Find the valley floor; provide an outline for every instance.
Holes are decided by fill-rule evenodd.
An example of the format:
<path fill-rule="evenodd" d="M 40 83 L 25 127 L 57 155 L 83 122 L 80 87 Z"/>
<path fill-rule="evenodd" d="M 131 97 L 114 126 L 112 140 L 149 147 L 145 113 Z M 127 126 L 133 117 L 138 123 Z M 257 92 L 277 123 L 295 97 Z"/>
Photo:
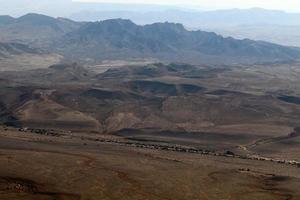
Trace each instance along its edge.
<path fill-rule="evenodd" d="M 25 132 L 10 128 L 2 128 L 0 132 L 0 196 L 2 200 L 20 199 L 24 200 L 57 199 L 66 200 L 81 199 L 85 200 L 112 199 L 134 200 L 139 199 L 170 199 L 174 200 L 189 199 L 226 199 L 230 200 L 239 199 L 263 199 L 267 200 L 300 199 L 300 170 L 297 166 L 266 161 L 243 159 L 232 157 L 206 155 L 187 152 L 169 151 L 158 149 L 142 148 L 132 145 L 121 145 L 129 142 L 124 138 L 110 135 L 64 132 L 60 132 L 56 134 L 38 134 L 34 132 Z M 113 143 L 107 141 L 118 141 Z"/>

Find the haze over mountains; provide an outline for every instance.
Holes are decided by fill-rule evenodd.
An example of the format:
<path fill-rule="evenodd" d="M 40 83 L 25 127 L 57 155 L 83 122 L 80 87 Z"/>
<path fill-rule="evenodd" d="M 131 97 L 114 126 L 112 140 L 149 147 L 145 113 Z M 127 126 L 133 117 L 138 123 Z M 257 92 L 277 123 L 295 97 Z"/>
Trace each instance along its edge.
<path fill-rule="evenodd" d="M 47 15 L 58 17 L 58 16 L 67 17 L 75 13 L 83 11 L 109 11 L 116 10 L 139 11 L 147 12 L 150 11 L 161 11 L 171 9 L 182 9 L 182 7 L 163 5 L 142 4 L 124 3 L 102 3 L 84 2 L 69 0 L 14 0 L 8 1 L 4 0 L 0 0 L 1 5 L 0 9 L 0 13 L 7 14 L 18 17 L 32 12 L 37 13 L 41 13 Z"/>
<path fill-rule="evenodd" d="M 300 46 L 300 14 L 287 12 L 278 10 L 270 10 L 258 8 L 244 9 L 208 10 L 205 7 L 199 8 L 198 7 L 158 5 L 144 4 L 129 4 L 97 3 L 81 2 L 69 0 L 45 0 L 41 1 L 37 0 L 19 0 L 7 1 L 1 0 L 0 14 L 16 16 L 21 16 L 30 13 L 39 13 L 51 16 L 69 18 L 78 21 L 98 21 L 117 18 L 129 19 L 135 23 L 140 25 L 151 24 L 157 22 L 167 22 L 180 23 L 190 30 L 196 30 L 200 29 L 206 31 L 212 31 L 227 37 L 228 36 L 240 39 L 246 39 L 261 40 L 288 46 Z"/>
<path fill-rule="evenodd" d="M 94 21 L 115 18 L 122 18 L 129 19 L 138 24 L 147 24 L 157 22 L 164 22 L 166 21 L 178 23 L 182 23 L 186 28 L 194 30 L 198 29 L 216 32 L 225 36 L 230 36 L 242 39 L 247 38 L 257 40 L 261 40 L 292 46 L 300 46 L 300 13 L 289 13 L 277 10 L 269 10 L 257 8 L 251 9 L 235 9 L 211 11 L 181 10 L 176 9 L 161 11 L 143 12 L 123 10 L 115 11 L 82 11 L 71 15 L 69 18 L 80 21 Z"/>
<path fill-rule="evenodd" d="M 253 8 L 251 9 L 238 9 L 218 10 L 208 11 L 186 10 L 173 9 L 161 11 L 144 12 L 120 10 L 121 11 L 84 11 L 71 15 L 71 18 L 78 21 L 95 21 L 114 18 L 121 18 L 130 19 L 135 22 L 139 24 L 146 24 L 158 22 L 163 21 L 176 22 L 181 23 L 188 27 L 193 28 L 200 27 L 223 26 L 248 24 L 250 25 L 257 24 L 300 25 L 300 13 L 288 13 L 283 11 L 277 10 L 268 10 L 260 8 Z"/>
<path fill-rule="evenodd" d="M 106 20 L 101 22 L 77 22 L 62 18 L 53 18 L 48 16 L 36 14 L 28 14 L 18 18 L 14 18 L 7 16 L 0 16 L 0 41 L 6 42 L 23 43 L 32 47 L 44 49 L 52 53 L 57 53 L 62 55 L 69 59 L 75 59 L 96 61 L 116 59 L 138 59 L 142 58 L 153 59 L 157 59 L 163 61 L 176 61 L 192 63 L 211 63 L 215 64 L 226 63 L 247 63 L 289 61 L 297 60 L 300 56 L 300 51 L 296 48 L 291 48 L 265 42 L 246 40 L 238 40 L 231 38 L 225 38 L 214 33 L 202 31 L 187 31 L 182 24 L 168 23 L 157 23 L 141 26 L 135 24 L 129 20 L 117 19 Z"/>
<path fill-rule="evenodd" d="M 239 39 L 246 39 L 261 40 L 288 46 L 300 46 L 300 14 L 287 12 L 278 10 L 270 10 L 258 8 L 246 9 L 210 10 L 203 8 L 185 6 L 140 4 L 95 3 L 74 1 L 70 0 L 45 0 L 41 1 L 37 0 L 19 0 L 7 1 L 1 0 L 0 14 L 16 16 L 21 16 L 30 13 L 39 13 L 51 16 L 69 18 L 76 21 L 98 21 L 117 18 L 129 19 L 135 23 L 140 25 L 151 24 L 157 22 L 170 22 L 183 24 L 189 30 L 200 30 L 216 32 L 226 37 L 229 36 Z"/>
<path fill-rule="evenodd" d="M 201 31 L 187 31 L 181 24 L 167 23 L 156 23 L 149 25 L 139 26 L 128 20 L 117 19 L 115 20 L 107 20 L 102 22 L 88 23 L 83 26 L 78 30 L 68 34 L 58 43 L 58 48 L 64 49 L 62 54 L 68 54 L 70 51 L 74 57 L 83 56 L 94 58 L 110 59 L 114 57 L 127 58 L 153 57 L 163 60 L 175 60 L 184 62 L 200 62 L 204 60 L 214 62 L 218 62 L 218 60 L 222 62 L 262 62 L 298 59 L 299 54 L 299 50 L 262 42 L 258 42 L 247 40 L 236 40 L 232 38 L 224 38 L 215 34 Z"/>

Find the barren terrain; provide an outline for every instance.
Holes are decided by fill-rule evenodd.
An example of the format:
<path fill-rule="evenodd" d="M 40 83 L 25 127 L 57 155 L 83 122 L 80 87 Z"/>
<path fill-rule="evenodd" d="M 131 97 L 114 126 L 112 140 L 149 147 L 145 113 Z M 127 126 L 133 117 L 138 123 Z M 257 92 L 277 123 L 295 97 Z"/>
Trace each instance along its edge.
<path fill-rule="evenodd" d="M 299 174 L 300 158 L 299 152 L 300 144 L 300 108 L 299 63 L 245 66 L 196 66 L 184 64 L 138 63 L 119 62 L 115 63 L 84 66 L 80 64 L 63 64 L 13 71 L 4 69 L 0 74 L 0 117 L 2 125 L 0 131 L 0 195 L 1 199 L 119 199 L 245 199 L 299 199 L 300 178 Z"/>
<path fill-rule="evenodd" d="M 0 159 L 2 164 L 0 170 L 0 189 L 1 199 L 92 199 L 231 199 L 300 199 L 300 194 L 298 189 L 300 185 L 299 168 L 291 165 L 254 160 L 241 159 L 230 157 L 206 155 L 184 152 L 162 150 L 124 145 L 127 141 L 121 138 L 98 134 L 78 133 L 66 133 L 60 132 L 61 136 L 42 135 L 29 132 L 22 132 L 8 128 L 8 130 L 1 130 L 1 140 L 0 144 L 1 154 Z"/>

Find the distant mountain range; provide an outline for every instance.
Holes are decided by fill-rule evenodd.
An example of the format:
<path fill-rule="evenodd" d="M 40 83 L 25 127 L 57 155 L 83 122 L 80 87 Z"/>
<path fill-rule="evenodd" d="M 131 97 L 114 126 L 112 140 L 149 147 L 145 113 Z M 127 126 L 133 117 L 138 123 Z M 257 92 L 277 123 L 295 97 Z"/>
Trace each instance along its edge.
<path fill-rule="evenodd" d="M 116 18 L 120 18 L 129 19 L 138 24 L 148 24 L 158 22 L 167 22 L 181 23 L 188 27 L 192 28 L 207 27 L 217 27 L 241 25 L 245 24 L 252 25 L 257 24 L 288 25 L 300 25 L 300 13 L 288 13 L 283 11 L 275 10 L 269 10 L 258 8 L 253 8 L 251 9 L 237 9 L 221 10 L 207 11 L 175 10 L 177 9 L 170 10 L 146 12 L 130 11 L 123 10 L 107 11 L 82 11 L 71 15 L 70 18 L 77 21 L 96 21 L 109 19 Z"/>
<path fill-rule="evenodd" d="M 14 16 L 21 16 L 27 13 L 40 13 L 51 16 L 62 16 L 77 21 L 99 21 L 118 18 L 129 19 L 139 25 L 150 24 L 160 22 L 182 23 L 188 30 L 199 30 L 215 32 L 225 37 L 229 36 L 240 39 L 245 39 L 260 40 L 290 46 L 296 46 L 300 47 L 300 13 L 291 13 L 278 10 L 269 10 L 260 8 L 216 10 L 208 11 L 205 5 L 201 5 L 202 11 L 199 7 L 161 5 L 120 3 L 95 3 L 83 1 L 61 0 L 12 0 L 1 2 L 0 12 Z"/>
<path fill-rule="evenodd" d="M 130 3 L 126 2 L 122 3 L 112 3 L 90 2 L 86 1 L 64 0 L 12 0 L 6 1 L 8 0 L 1 0 L 0 13 L 5 13 L 14 16 L 20 16 L 24 15 L 28 13 L 40 13 L 51 16 L 60 16 L 67 17 L 74 13 L 76 13 L 87 10 L 100 11 L 124 10 L 131 11 L 140 11 L 144 12 L 153 11 L 161 11 L 171 9 L 183 9 L 180 6 L 162 5 L 138 3 Z"/>
<path fill-rule="evenodd" d="M 299 57 L 299 50 L 269 43 L 247 40 L 238 40 L 231 38 L 224 38 L 214 33 L 201 31 L 187 31 L 181 24 L 167 23 L 155 23 L 150 25 L 138 26 L 129 20 L 116 19 L 99 22 L 91 22 L 84 25 L 76 31 L 67 34 L 53 46 L 58 49 L 62 49 L 61 53 L 75 58 L 84 57 L 95 59 L 132 58 L 151 57 L 166 60 L 201 63 L 202 62 L 223 63 L 243 62 L 247 63 L 292 60 Z"/>
<path fill-rule="evenodd" d="M 14 41 L 12 42 L 17 42 L 36 43 L 34 44 L 41 43 L 47 43 L 51 40 L 62 36 L 67 33 L 72 31 L 80 27 L 81 23 L 76 22 L 63 18 L 53 18 L 48 16 L 36 14 L 27 14 L 18 18 L 14 18 L 9 16 L 0 16 L 0 41 L 9 42 Z"/>
<path fill-rule="evenodd" d="M 198 30 L 198 29 L 215 32 L 224 36 L 230 36 L 242 39 L 247 38 L 257 40 L 262 40 L 270 42 L 274 42 L 279 44 L 293 46 L 300 46 L 300 13 L 288 13 L 283 11 L 260 9 L 262 8 L 254 8 L 252 9 L 236 9 L 207 11 L 196 11 L 180 10 L 176 9 L 160 11 L 145 12 L 139 11 L 118 10 L 110 11 L 82 11 L 71 15 L 70 18 L 79 21 L 96 21 L 117 18 L 129 19 L 140 25 L 149 24 L 157 22 L 169 22 L 180 23 L 190 30 Z"/>
<path fill-rule="evenodd" d="M 142 26 L 136 24 L 129 20 L 117 19 L 107 20 L 99 22 L 77 22 L 61 18 L 54 18 L 47 16 L 35 14 L 28 14 L 19 18 L 12 18 L 8 16 L 4 16 L 0 17 L 0 41 L 11 42 L 19 42 L 27 44 L 34 47 L 42 48 L 55 53 L 59 53 L 70 59 L 75 60 L 79 59 L 93 61 L 120 59 L 126 59 L 153 58 L 168 62 L 208 63 L 217 64 L 250 63 L 275 62 L 283 62 L 296 60 L 300 58 L 300 53 L 299 49 L 274 44 L 260 41 L 253 41 L 248 39 L 242 40 L 238 40 L 230 37 L 226 38 L 211 32 L 197 31 L 187 31 L 182 24 L 174 23 L 156 23 Z"/>

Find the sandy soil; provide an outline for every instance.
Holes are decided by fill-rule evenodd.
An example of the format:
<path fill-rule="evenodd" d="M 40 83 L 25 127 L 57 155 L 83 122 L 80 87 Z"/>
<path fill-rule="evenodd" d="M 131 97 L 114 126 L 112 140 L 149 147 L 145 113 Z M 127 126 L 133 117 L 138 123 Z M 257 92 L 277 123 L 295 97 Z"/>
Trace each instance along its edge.
<path fill-rule="evenodd" d="M 226 199 L 230 200 L 239 199 L 264 199 L 268 200 L 299 199 L 300 174 L 298 168 L 294 166 L 278 164 L 263 161 L 247 160 L 223 157 L 146 149 L 103 143 L 98 140 L 84 140 L 85 133 L 65 133 L 61 136 L 49 136 L 26 132 L 21 132 L 11 129 L 0 131 L 0 197 L 4 200 L 20 199 L 24 200 L 53 199 L 69 200 L 78 199 L 96 199 L 131 199 L 170 199 L 174 200 L 191 199 Z M 94 134 L 87 134 L 92 138 L 110 138 L 114 136 Z"/>

